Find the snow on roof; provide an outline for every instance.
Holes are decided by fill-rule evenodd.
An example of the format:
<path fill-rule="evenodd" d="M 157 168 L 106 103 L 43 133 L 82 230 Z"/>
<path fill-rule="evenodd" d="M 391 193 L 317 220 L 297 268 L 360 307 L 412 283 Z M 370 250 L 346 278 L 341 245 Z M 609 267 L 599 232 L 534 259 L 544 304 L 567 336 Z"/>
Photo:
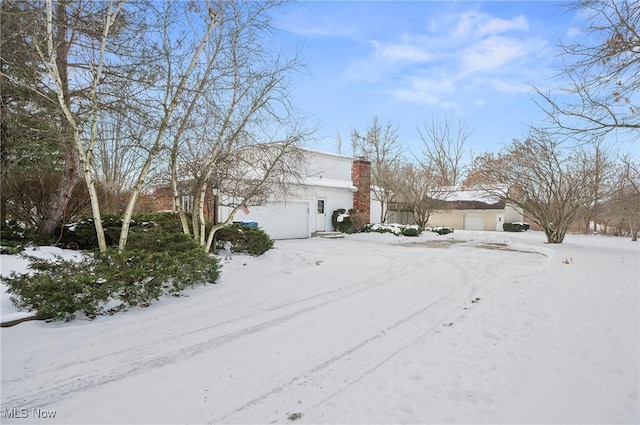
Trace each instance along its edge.
<path fill-rule="evenodd" d="M 354 158 L 352 157 L 341 154 L 323 151 L 318 150 L 304 147 L 303 148 L 299 148 L 303 151 L 305 151 L 312 154 L 320 155 L 337 158 L 353 161 Z"/>
<path fill-rule="evenodd" d="M 304 184 L 309 186 L 328 187 L 332 188 L 349 189 L 355 192 L 357 189 L 351 181 L 347 180 L 331 179 L 319 177 L 309 177 L 304 179 Z"/>
<path fill-rule="evenodd" d="M 494 204 L 500 201 L 500 198 L 483 190 L 470 190 L 454 189 L 445 200 L 450 201 L 476 201 L 483 202 L 489 204 Z"/>

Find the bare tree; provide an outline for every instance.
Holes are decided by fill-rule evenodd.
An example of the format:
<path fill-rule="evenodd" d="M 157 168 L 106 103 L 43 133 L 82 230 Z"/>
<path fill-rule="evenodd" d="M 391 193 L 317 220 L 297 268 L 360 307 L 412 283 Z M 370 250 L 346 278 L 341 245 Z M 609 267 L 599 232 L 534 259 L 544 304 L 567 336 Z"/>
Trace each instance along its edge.
<path fill-rule="evenodd" d="M 303 151 L 298 148 L 306 136 L 304 132 L 294 131 L 287 139 L 271 143 L 263 143 L 255 144 L 244 149 L 238 149 L 229 157 L 217 166 L 219 189 L 223 195 L 221 205 L 229 208 L 230 212 L 225 220 L 213 225 L 206 239 L 205 250 L 210 251 L 216 231 L 230 224 L 238 211 L 253 205 L 261 205 L 271 199 L 286 199 L 302 182 L 304 158 Z"/>
<path fill-rule="evenodd" d="M 622 230 L 625 228 L 630 232 L 632 241 L 637 241 L 638 233 L 640 226 L 640 163 L 628 155 L 622 158 L 622 163 L 619 171 L 614 193 L 603 205 L 604 214 Z"/>
<path fill-rule="evenodd" d="M 188 98 L 180 104 L 180 115 L 171 134 L 173 139 L 170 151 L 170 165 L 175 203 L 181 215 L 185 233 L 191 233 L 209 251 L 214 232 L 229 223 L 230 219 L 215 225 L 207 238 L 205 231 L 205 201 L 214 183 L 225 199 L 233 199 L 232 212 L 251 202 L 257 202 L 263 192 L 274 190 L 273 186 L 282 179 L 283 172 L 300 161 L 295 150 L 306 135 L 294 117 L 295 113 L 288 100 L 286 76 L 300 66 L 297 56 L 288 57 L 277 51 L 272 51 L 263 38 L 271 27 L 269 12 L 278 2 L 235 2 L 217 1 L 209 4 L 209 13 L 215 15 L 216 25 L 201 53 L 201 66 L 197 68 L 197 75 L 188 89 Z M 179 201 L 180 185 L 184 169 L 188 170 L 190 192 L 193 196 L 191 227 L 187 222 Z M 261 164 L 258 175 L 253 168 L 255 163 Z M 173 49 L 166 49 L 168 58 Z M 245 155 L 253 159 L 248 163 Z"/>
<path fill-rule="evenodd" d="M 489 153 L 478 157 L 474 160 L 473 171 L 477 185 L 488 192 L 522 208 L 527 216 L 541 227 L 545 234 L 548 243 L 562 243 L 570 224 L 582 216 L 593 201 L 592 179 L 593 173 L 593 161 L 583 161 L 590 154 L 581 147 L 569 146 L 558 142 L 545 132 L 541 130 L 532 129 L 528 137 L 524 141 L 515 140 L 498 155 Z"/>
<path fill-rule="evenodd" d="M 610 198 L 614 190 L 614 181 L 616 177 L 616 166 L 612 149 L 603 142 L 602 139 L 598 138 L 589 144 L 582 150 L 577 153 L 585 164 L 592 172 L 587 183 L 591 193 L 592 200 L 586 207 L 585 216 L 585 234 L 592 230 L 594 233 L 599 231 L 600 219 L 600 206 L 602 202 Z M 591 223 L 592 229 L 589 228 Z"/>
<path fill-rule="evenodd" d="M 411 209 L 414 222 L 419 226 L 423 228 L 427 226 L 430 217 L 433 212 L 443 206 L 450 189 L 448 186 L 443 186 L 442 182 L 437 171 L 433 168 L 418 164 L 407 163 L 402 168 L 401 174 L 402 189 L 401 196 Z"/>
<path fill-rule="evenodd" d="M 443 186 L 455 187 L 461 183 L 465 170 L 465 144 L 471 134 L 471 131 L 465 122 L 460 121 L 455 125 L 445 116 L 441 122 L 437 122 L 434 117 L 429 124 L 423 124 L 423 128 L 418 130 L 421 139 L 423 143 L 422 156 L 418 159 L 424 168 L 436 172 L 439 183 Z"/>
<path fill-rule="evenodd" d="M 161 111 L 156 131 L 152 137 L 153 141 L 141 166 L 140 171 L 133 186 L 125 212 L 118 247 L 120 251 L 125 250 L 129 231 L 130 221 L 138 198 L 143 188 L 146 179 L 157 156 L 161 150 L 171 122 L 180 105 L 193 95 L 193 90 L 205 76 L 197 73 L 206 46 L 211 40 L 211 36 L 217 23 L 216 11 L 213 7 L 205 10 L 191 4 L 177 8 L 179 13 L 185 13 L 192 12 L 202 17 L 198 24 L 204 29 L 200 30 L 194 25 L 194 38 L 184 38 L 185 34 L 171 32 L 170 22 L 174 19 L 176 3 L 166 2 L 158 20 L 162 22 L 163 46 L 163 51 L 166 52 L 170 49 L 189 52 L 183 58 L 183 62 L 174 63 L 171 56 L 164 56 L 166 66 L 156 70 L 160 74 L 156 76 L 159 85 L 164 88 L 160 99 Z M 176 76 L 173 72 L 173 67 L 184 65 Z M 180 42 L 175 41 L 180 38 Z"/>
<path fill-rule="evenodd" d="M 640 133 L 640 108 L 637 95 L 640 85 L 640 3 L 634 0 L 579 0 L 573 4 L 572 9 L 579 12 L 586 20 L 579 38 L 573 42 L 559 45 L 563 54 L 564 64 L 561 72 L 558 76 L 562 88 L 557 93 L 536 89 L 541 99 L 539 104 L 555 127 L 575 138 L 591 139 L 595 136 L 601 136 L 614 130 L 625 131 L 631 135 L 631 139 L 637 141 Z"/>
<path fill-rule="evenodd" d="M 33 12 L 34 25 L 20 29 L 31 42 L 34 59 L 44 70 L 31 80 L 16 79 L 11 73 L 3 76 L 44 99 L 56 108 L 60 117 L 60 146 L 63 153 L 64 174 L 48 216 L 44 220 L 40 232 L 45 233 L 57 223 L 64 213 L 79 174 L 83 177 L 89 194 L 99 247 L 103 252 L 106 248 L 100 216 L 100 208 L 94 171 L 96 146 L 101 112 L 108 109 L 115 111 L 123 100 L 121 88 L 128 82 L 135 81 L 138 88 L 152 86 L 153 82 L 140 77 L 139 57 L 132 52 L 144 51 L 147 45 L 144 39 L 149 24 L 141 10 L 148 10 L 149 4 L 143 0 L 127 4 L 122 0 L 95 2 L 80 0 L 54 1 L 46 0 L 42 2 L 23 3 Z"/>
<path fill-rule="evenodd" d="M 54 8 L 51 0 L 46 0 L 44 5 L 46 33 L 43 45 L 36 43 L 34 45 L 51 81 L 57 104 L 64 118 L 62 127 L 69 129 L 65 133 L 70 139 L 71 147 L 65 157 L 66 168 L 75 167 L 75 161 L 79 162 L 79 170 L 84 177 L 90 197 L 99 248 L 105 252 L 107 248 L 102 227 L 98 197 L 92 172 L 93 150 L 96 140 L 96 130 L 99 106 L 97 92 L 103 78 L 103 69 L 107 52 L 107 41 L 114 23 L 125 2 L 110 2 L 92 15 L 85 9 L 79 7 L 75 10 L 89 21 L 97 24 L 97 30 L 88 30 L 83 34 L 90 34 L 85 38 L 78 36 L 83 33 L 79 31 L 72 35 L 68 35 L 70 13 L 67 2 L 58 2 Z M 82 88 L 86 93 L 86 101 L 73 104 L 70 95 L 69 56 L 74 38 L 78 46 L 91 46 L 85 50 L 86 69 L 74 76 L 74 81 L 86 81 L 86 85 Z M 73 185 L 60 195 L 69 199 Z M 70 168 L 68 179 L 72 179 L 71 175 L 75 172 Z M 93 46 L 94 39 L 98 46 Z"/>
<path fill-rule="evenodd" d="M 455 125 L 445 117 L 443 121 L 437 122 L 433 117 L 429 124 L 424 123 L 422 129 L 417 129 L 423 143 L 421 155 L 417 157 L 417 164 L 405 165 L 402 172 L 403 199 L 411 206 L 414 221 L 422 227 L 426 226 L 432 213 L 443 206 L 448 196 L 460 184 L 465 171 L 464 155 L 466 141 L 471 133 L 466 124 L 462 122 Z"/>
<path fill-rule="evenodd" d="M 124 209 L 123 202 L 127 199 L 127 194 L 133 185 L 135 177 L 140 173 L 141 159 L 145 157 L 141 141 L 144 130 L 123 113 L 112 113 L 104 110 L 98 123 L 97 129 L 94 166 L 95 170 L 95 177 L 105 195 L 103 208 L 107 212 L 118 212 Z"/>
<path fill-rule="evenodd" d="M 386 222 L 389 204 L 393 202 L 400 191 L 400 181 L 399 177 L 402 158 L 402 144 L 399 138 L 398 131 L 392 124 L 390 120 L 384 125 L 380 123 L 378 117 L 374 117 L 364 136 L 354 129 L 351 138 L 354 157 L 362 156 L 371 162 L 371 190 L 381 205 L 380 223 Z"/>

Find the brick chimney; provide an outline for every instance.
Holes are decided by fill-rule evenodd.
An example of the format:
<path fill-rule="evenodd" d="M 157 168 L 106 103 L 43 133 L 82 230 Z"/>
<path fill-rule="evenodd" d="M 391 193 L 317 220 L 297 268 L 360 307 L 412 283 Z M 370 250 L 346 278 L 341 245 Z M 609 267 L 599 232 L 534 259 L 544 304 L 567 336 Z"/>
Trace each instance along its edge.
<path fill-rule="evenodd" d="M 356 211 L 356 213 L 352 215 L 352 220 L 358 229 L 359 229 L 370 221 L 370 198 L 371 176 L 371 163 L 363 157 L 360 157 L 353 160 L 352 165 L 352 181 L 357 190 L 353 195 L 353 207 Z"/>

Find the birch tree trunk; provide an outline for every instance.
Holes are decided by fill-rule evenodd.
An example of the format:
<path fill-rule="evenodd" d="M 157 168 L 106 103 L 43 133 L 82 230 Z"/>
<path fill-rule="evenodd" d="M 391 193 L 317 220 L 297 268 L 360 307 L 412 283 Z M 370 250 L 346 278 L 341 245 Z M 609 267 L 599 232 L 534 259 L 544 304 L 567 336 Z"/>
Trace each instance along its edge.
<path fill-rule="evenodd" d="M 188 67 L 182 75 L 174 92 L 172 94 L 169 89 L 170 81 L 167 82 L 168 84 L 165 94 L 165 110 L 153 144 L 144 162 L 143 166 L 134 186 L 125 211 L 120 236 L 118 248 L 121 252 L 125 249 L 129 232 L 131 217 L 145 180 L 148 174 L 154 159 L 161 149 L 161 145 L 171 118 L 180 101 L 182 101 L 189 79 L 197 65 L 203 51 L 209 40 L 211 34 L 216 24 L 215 14 L 210 11 L 209 21 L 206 30 L 192 56 Z"/>
<path fill-rule="evenodd" d="M 66 34 L 61 32 L 66 28 L 66 3 L 62 2 L 57 4 L 55 22 L 54 17 L 52 0 L 46 0 L 45 7 L 47 32 L 46 39 L 46 54 L 40 50 L 40 55 L 44 60 L 45 65 L 52 77 L 59 107 L 72 131 L 72 138 L 78 158 L 80 168 L 88 188 L 99 250 L 103 252 L 107 250 L 106 242 L 102 225 L 99 202 L 92 171 L 93 148 L 95 147 L 98 110 L 98 102 L 96 91 L 101 78 L 107 39 L 112 25 L 125 1 L 121 1 L 116 4 L 109 2 L 104 19 L 104 25 L 100 40 L 97 63 L 89 65 L 93 67 L 90 92 L 91 112 L 90 118 L 91 126 L 86 147 L 82 137 L 82 128 L 71 108 L 68 96 L 67 51 L 61 52 L 60 43 L 66 43 Z M 59 37 L 63 36 L 64 40 L 54 40 L 54 26 Z M 60 53 L 65 54 L 64 58 L 58 58 Z"/>

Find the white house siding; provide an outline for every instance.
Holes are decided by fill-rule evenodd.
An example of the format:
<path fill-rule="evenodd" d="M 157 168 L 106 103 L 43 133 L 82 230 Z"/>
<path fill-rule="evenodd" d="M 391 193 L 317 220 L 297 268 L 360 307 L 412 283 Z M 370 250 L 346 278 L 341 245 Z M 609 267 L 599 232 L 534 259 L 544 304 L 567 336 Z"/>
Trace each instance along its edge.
<path fill-rule="evenodd" d="M 381 202 L 377 199 L 376 195 L 372 189 L 370 196 L 371 197 L 370 210 L 370 218 L 369 223 L 380 223 L 380 218 L 382 211 L 382 206 Z M 387 217 L 389 222 L 400 223 L 399 221 L 390 219 L 392 218 L 388 215 L 392 212 L 388 212 Z"/>
<path fill-rule="evenodd" d="M 321 198 L 325 199 L 325 231 L 333 231 L 331 220 L 331 217 L 334 211 L 342 208 L 349 211 L 353 206 L 353 191 L 340 188 L 314 186 L 313 188 L 315 195 L 315 199 Z M 314 204 L 314 212 L 315 210 L 315 202 Z"/>
<path fill-rule="evenodd" d="M 346 182 L 352 185 L 351 168 L 353 159 L 345 156 L 312 150 L 306 150 L 306 158 L 307 166 L 306 174 L 309 179 L 316 179 L 333 180 L 342 182 Z"/>
<path fill-rule="evenodd" d="M 353 207 L 353 193 L 355 189 L 351 180 L 351 171 L 352 159 L 344 156 L 316 151 L 306 150 L 306 175 L 303 185 L 296 184 L 292 189 L 293 194 L 284 199 L 273 198 L 263 205 L 259 206 L 248 206 L 250 213 L 245 215 L 241 210 L 236 213 L 232 221 L 254 221 L 274 239 L 308 238 L 317 228 L 317 200 L 321 199 L 325 201 L 324 230 L 332 231 L 331 218 L 332 214 L 336 209 L 343 208 L 347 210 Z M 231 208 L 222 207 L 219 214 L 220 220 L 225 220 L 229 215 Z"/>

